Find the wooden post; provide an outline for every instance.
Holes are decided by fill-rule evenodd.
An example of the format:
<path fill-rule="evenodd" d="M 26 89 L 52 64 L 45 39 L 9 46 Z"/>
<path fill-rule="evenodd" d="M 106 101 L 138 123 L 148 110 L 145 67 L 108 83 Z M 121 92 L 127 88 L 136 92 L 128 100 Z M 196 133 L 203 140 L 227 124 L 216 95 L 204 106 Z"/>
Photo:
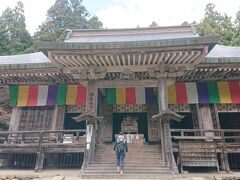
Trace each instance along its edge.
<path fill-rule="evenodd" d="M 37 154 L 36 162 L 35 167 L 35 171 L 38 171 L 43 169 L 44 155 L 44 153 L 41 145 L 42 145 L 43 136 L 43 132 L 40 132 L 39 137 L 38 147 Z"/>
<path fill-rule="evenodd" d="M 173 172 L 177 174 L 178 174 L 178 170 L 173 156 L 172 143 L 171 139 L 170 122 L 169 120 L 165 120 L 165 121 L 160 120 L 161 132 L 161 137 L 162 149 L 164 157 L 164 161 L 168 163 L 172 171 Z M 167 79 L 165 78 L 159 78 L 158 81 L 158 87 L 159 99 L 158 97 L 159 112 L 163 111 L 168 109 L 167 89 Z"/>
<path fill-rule="evenodd" d="M 167 104 L 166 83 L 166 79 L 158 79 L 158 91 L 159 95 L 158 102 L 159 112 L 163 111 L 161 110 L 166 110 L 168 108 Z M 164 160 L 164 162 L 167 163 L 167 154 L 166 149 L 164 128 L 164 123 L 160 120 L 159 119 L 160 123 L 159 121 L 160 126 L 161 140 L 162 153 Z"/>
<path fill-rule="evenodd" d="M 12 111 L 11 118 L 9 126 L 9 131 L 18 131 L 19 129 L 20 117 L 21 113 L 21 109 L 17 107 L 13 108 Z"/>
<path fill-rule="evenodd" d="M 97 96 L 98 98 L 97 94 L 96 81 L 94 80 L 89 80 L 88 82 L 88 86 L 87 101 L 87 112 L 90 112 L 94 114 L 92 115 L 97 115 Z"/>

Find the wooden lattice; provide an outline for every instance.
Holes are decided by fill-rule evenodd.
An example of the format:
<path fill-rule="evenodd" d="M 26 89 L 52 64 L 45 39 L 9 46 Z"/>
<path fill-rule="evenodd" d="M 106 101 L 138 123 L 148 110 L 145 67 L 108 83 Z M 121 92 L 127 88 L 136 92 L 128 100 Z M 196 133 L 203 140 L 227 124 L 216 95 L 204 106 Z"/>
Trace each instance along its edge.
<path fill-rule="evenodd" d="M 210 141 L 189 141 L 181 140 L 183 141 L 179 141 L 179 147 L 180 157 L 181 169 L 183 172 L 183 168 L 184 166 L 195 167 L 216 167 L 218 172 L 219 172 L 219 168 L 218 163 L 216 149 L 214 142 Z"/>

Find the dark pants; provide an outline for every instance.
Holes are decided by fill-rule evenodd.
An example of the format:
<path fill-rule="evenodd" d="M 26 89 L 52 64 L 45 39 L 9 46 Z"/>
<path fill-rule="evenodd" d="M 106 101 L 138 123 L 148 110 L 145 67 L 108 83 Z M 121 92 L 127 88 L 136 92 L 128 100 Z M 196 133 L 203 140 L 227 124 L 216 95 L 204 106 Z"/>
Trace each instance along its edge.
<path fill-rule="evenodd" d="M 121 167 L 120 168 L 120 170 L 124 170 L 124 163 L 125 153 L 121 153 L 117 152 L 116 154 L 117 158 L 117 166 Z"/>

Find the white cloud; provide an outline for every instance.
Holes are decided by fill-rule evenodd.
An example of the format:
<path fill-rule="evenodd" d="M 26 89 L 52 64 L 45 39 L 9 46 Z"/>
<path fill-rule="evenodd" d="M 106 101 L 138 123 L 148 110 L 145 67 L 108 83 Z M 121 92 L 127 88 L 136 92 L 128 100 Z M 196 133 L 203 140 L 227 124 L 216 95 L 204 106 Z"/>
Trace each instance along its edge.
<path fill-rule="evenodd" d="M 240 9 L 240 4 L 239 0 L 171 0 L 104 0 L 105 7 L 104 8 L 98 4 L 102 2 L 99 0 L 82 0 L 85 1 L 93 1 L 89 5 L 103 8 L 97 12 L 91 12 L 96 14 L 107 28 L 120 28 L 137 27 L 138 24 L 141 27 L 145 27 L 150 25 L 152 21 L 156 21 L 160 26 L 178 25 L 185 21 L 191 22 L 195 20 L 198 21 L 204 16 L 204 10 L 207 3 L 211 2 L 216 5 L 216 10 L 222 13 L 226 13 L 230 16 L 235 16 L 236 12 Z M 24 3 L 27 28 L 32 35 L 46 18 L 46 14 L 48 9 L 53 5 L 56 0 L 20 0 Z M 19 0 L 0 0 L 0 13 L 8 7 L 14 8 Z M 85 7 L 88 9 L 89 7 Z"/>
<path fill-rule="evenodd" d="M 216 5 L 216 10 L 222 13 L 226 13 L 230 16 L 234 16 L 234 19 L 237 11 L 240 10 L 240 5 L 239 0 L 230 0 L 226 1 L 222 0 L 115 0 L 112 4 L 97 12 L 96 14 L 107 28 L 116 28 L 137 27 L 138 24 L 141 27 L 145 27 L 151 25 L 152 21 L 156 21 L 158 25 L 162 26 L 175 25 L 179 25 L 185 21 L 191 22 L 195 20 L 195 21 L 199 22 L 204 15 L 204 10 L 207 4 L 211 2 Z"/>

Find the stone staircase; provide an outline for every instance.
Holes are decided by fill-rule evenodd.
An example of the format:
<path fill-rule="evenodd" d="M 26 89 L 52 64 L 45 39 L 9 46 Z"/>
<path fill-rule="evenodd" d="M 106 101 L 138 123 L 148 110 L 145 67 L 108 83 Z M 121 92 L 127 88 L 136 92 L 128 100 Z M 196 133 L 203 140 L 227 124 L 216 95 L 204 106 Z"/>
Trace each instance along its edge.
<path fill-rule="evenodd" d="M 101 145 L 97 145 L 95 154 L 93 162 L 89 164 L 81 178 L 88 179 L 132 179 L 130 178 L 139 179 L 172 179 L 172 174 L 168 166 L 163 163 L 161 149 L 159 144 L 152 145 L 144 144 L 145 145 L 128 144 L 128 152 L 125 159 L 125 167 L 124 174 L 120 175 L 117 171 L 115 152 L 113 150 L 114 144 L 103 144 Z"/>

